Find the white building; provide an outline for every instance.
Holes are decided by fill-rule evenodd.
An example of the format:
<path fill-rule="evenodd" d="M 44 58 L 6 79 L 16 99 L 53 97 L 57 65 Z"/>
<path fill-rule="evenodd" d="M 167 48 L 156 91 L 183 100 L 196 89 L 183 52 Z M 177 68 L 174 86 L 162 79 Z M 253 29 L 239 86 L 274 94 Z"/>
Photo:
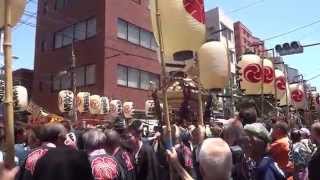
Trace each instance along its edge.
<path fill-rule="evenodd" d="M 231 70 L 232 76 L 233 78 L 236 71 L 236 69 L 235 44 L 234 31 L 234 23 L 230 18 L 225 15 L 224 14 L 222 10 L 217 7 L 213 9 L 206 12 L 206 17 L 207 35 L 207 39 L 210 40 L 220 41 L 225 42 L 229 49 L 229 52 L 231 64 Z"/>
<path fill-rule="evenodd" d="M 206 12 L 207 39 L 209 41 L 220 41 L 225 43 L 226 47 L 228 47 L 229 51 L 229 55 L 230 65 L 231 76 L 230 81 L 231 79 L 230 85 L 234 86 L 236 83 L 235 79 L 236 67 L 235 43 L 234 32 L 234 22 L 224 14 L 222 10 L 217 7 L 213 9 Z M 233 102 L 229 99 L 218 99 L 223 102 L 223 107 L 225 114 L 226 118 L 231 116 L 232 118 L 234 110 L 234 107 Z M 224 93 L 226 94 L 233 95 L 232 90 L 231 92 L 229 88 L 226 88 Z"/>

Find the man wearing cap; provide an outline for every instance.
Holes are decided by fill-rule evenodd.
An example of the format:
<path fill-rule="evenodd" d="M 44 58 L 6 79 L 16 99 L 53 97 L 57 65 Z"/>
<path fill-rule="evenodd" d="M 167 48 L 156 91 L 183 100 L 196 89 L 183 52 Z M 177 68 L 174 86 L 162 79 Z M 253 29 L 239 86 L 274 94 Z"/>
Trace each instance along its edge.
<path fill-rule="evenodd" d="M 260 123 L 252 123 L 254 124 L 249 124 L 244 127 L 244 129 L 248 137 L 248 142 L 246 146 L 246 151 L 251 159 L 255 161 L 256 164 L 253 170 L 253 179 L 258 180 L 285 180 L 285 175 L 272 158 L 267 155 L 267 148 L 268 144 L 270 141 L 269 133 L 265 127 Z"/>

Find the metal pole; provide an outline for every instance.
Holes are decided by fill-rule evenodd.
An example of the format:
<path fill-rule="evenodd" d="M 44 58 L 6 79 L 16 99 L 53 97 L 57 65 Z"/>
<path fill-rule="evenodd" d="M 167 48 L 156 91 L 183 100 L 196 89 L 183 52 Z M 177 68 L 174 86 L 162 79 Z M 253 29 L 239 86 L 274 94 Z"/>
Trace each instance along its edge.
<path fill-rule="evenodd" d="M 11 12 L 12 14 L 11 0 L 5 0 L 5 13 L 4 36 L 4 42 L 3 46 L 4 50 L 4 54 L 5 76 L 5 99 L 4 103 L 5 107 L 5 134 L 6 142 L 5 159 L 5 164 L 10 167 L 14 167 L 15 164 L 14 159 L 15 155 L 14 144 L 14 123 L 13 100 L 13 90 L 12 67 L 12 51 L 11 22 Z"/>
<path fill-rule="evenodd" d="M 262 67 L 262 71 L 261 75 L 262 73 L 261 88 L 261 117 L 263 121 L 264 119 L 264 78 L 265 80 L 264 73 L 264 58 L 263 56 L 261 63 Z"/>
<path fill-rule="evenodd" d="M 275 62 L 275 51 L 276 50 L 272 49 L 272 55 L 273 61 L 272 59 L 274 70 L 274 89 L 275 93 L 274 91 L 275 103 L 275 107 L 279 106 L 277 105 L 278 101 L 277 96 L 277 91 L 276 80 L 276 76 L 275 69 L 276 71 Z M 277 109 L 276 107 L 276 111 L 279 111 Z"/>
<path fill-rule="evenodd" d="M 288 91 L 289 91 L 288 87 L 289 89 L 288 82 L 289 84 L 288 79 L 287 69 L 285 65 L 286 64 L 283 64 L 284 72 L 286 80 L 286 92 L 285 90 L 286 96 L 286 100 L 287 110 L 286 115 L 288 123 L 290 119 L 289 117 L 290 113 L 289 114 L 290 110 L 289 100 Z"/>
<path fill-rule="evenodd" d="M 77 91 L 76 78 L 75 67 L 76 69 L 76 58 L 74 49 L 74 45 L 72 42 L 72 62 L 71 67 L 72 83 L 72 87 L 74 96 L 73 105 L 73 121 L 76 122 L 78 121 L 77 111 L 76 106 L 77 108 L 76 95 Z"/>
<path fill-rule="evenodd" d="M 204 125 L 204 121 L 203 108 L 202 95 L 200 85 L 200 65 L 196 54 L 196 64 L 198 68 L 198 74 L 197 78 L 198 86 L 198 112 L 199 124 L 203 126 Z"/>

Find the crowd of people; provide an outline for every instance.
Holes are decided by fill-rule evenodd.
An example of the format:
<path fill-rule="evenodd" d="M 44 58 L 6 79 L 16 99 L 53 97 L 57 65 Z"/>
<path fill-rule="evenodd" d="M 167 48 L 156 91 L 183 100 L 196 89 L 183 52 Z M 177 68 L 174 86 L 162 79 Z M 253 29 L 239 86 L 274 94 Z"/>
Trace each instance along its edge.
<path fill-rule="evenodd" d="M 144 133 L 143 122 L 139 120 L 133 120 L 129 123 L 120 117 L 115 119 L 112 124 L 105 127 L 81 129 L 74 128 L 68 123 L 54 123 L 28 128 L 15 128 L 15 147 L 17 168 L 12 169 L 0 168 L 0 180 L 7 180 L 131 180 L 167 180 L 171 179 L 184 180 L 289 180 L 320 180 L 320 171 L 317 170 L 320 165 L 320 149 L 317 148 L 320 143 L 320 122 L 315 122 L 310 129 L 304 128 L 289 128 L 287 121 L 276 121 L 271 124 L 265 124 L 257 121 L 257 114 L 254 108 L 247 108 L 240 111 L 238 116 L 223 123 L 215 122 L 207 126 L 195 125 L 182 120 L 183 123 L 173 123 L 170 132 L 166 126 L 156 127 L 154 133 L 148 134 Z M 0 155 L 5 156 L 3 150 Z"/>

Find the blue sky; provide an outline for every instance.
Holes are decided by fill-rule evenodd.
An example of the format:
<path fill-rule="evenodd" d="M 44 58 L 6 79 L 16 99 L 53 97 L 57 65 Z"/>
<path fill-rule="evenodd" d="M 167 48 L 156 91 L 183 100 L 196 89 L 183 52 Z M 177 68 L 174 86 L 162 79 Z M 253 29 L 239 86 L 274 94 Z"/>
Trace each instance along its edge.
<path fill-rule="evenodd" d="M 205 0 L 206 9 L 210 9 L 218 6 L 223 9 L 228 16 L 235 21 L 241 20 L 252 32 L 256 36 L 263 39 L 291 30 L 299 26 L 311 23 L 320 19 L 320 14 L 319 10 L 320 4 L 320 0 L 307 0 L 303 1 L 299 0 Z M 20 58 L 14 62 L 14 67 L 15 69 L 23 67 L 26 68 L 33 69 L 35 34 L 35 28 L 24 25 L 19 25 L 14 31 L 14 54 Z M 307 48 L 303 54 L 290 56 L 285 57 L 285 62 L 297 69 L 304 74 L 306 79 L 308 79 L 320 73 L 320 46 L 309 48 Z M 279 38 L 272 40 L 266 42 L 268 48 L 272 48 L 279 43 L 290 42 L 294 40 L 299 40 L 302 44 L 306 44 L 320 42 L 320 23 L 319 23 L 312 26 Z M 36 5 L 34 0 L 27 5 L 28 11 L 36 12 Z M 320 91 L 320 78 L 311 81 L 312 84 L 318 87 Z M 231 13 L 233 10 L 253 4 L 256 3 L 253 6 Z M 24 21 L 28 21 L 34 24 L 35 20 L 28 17 L 23 17 Z"/>

